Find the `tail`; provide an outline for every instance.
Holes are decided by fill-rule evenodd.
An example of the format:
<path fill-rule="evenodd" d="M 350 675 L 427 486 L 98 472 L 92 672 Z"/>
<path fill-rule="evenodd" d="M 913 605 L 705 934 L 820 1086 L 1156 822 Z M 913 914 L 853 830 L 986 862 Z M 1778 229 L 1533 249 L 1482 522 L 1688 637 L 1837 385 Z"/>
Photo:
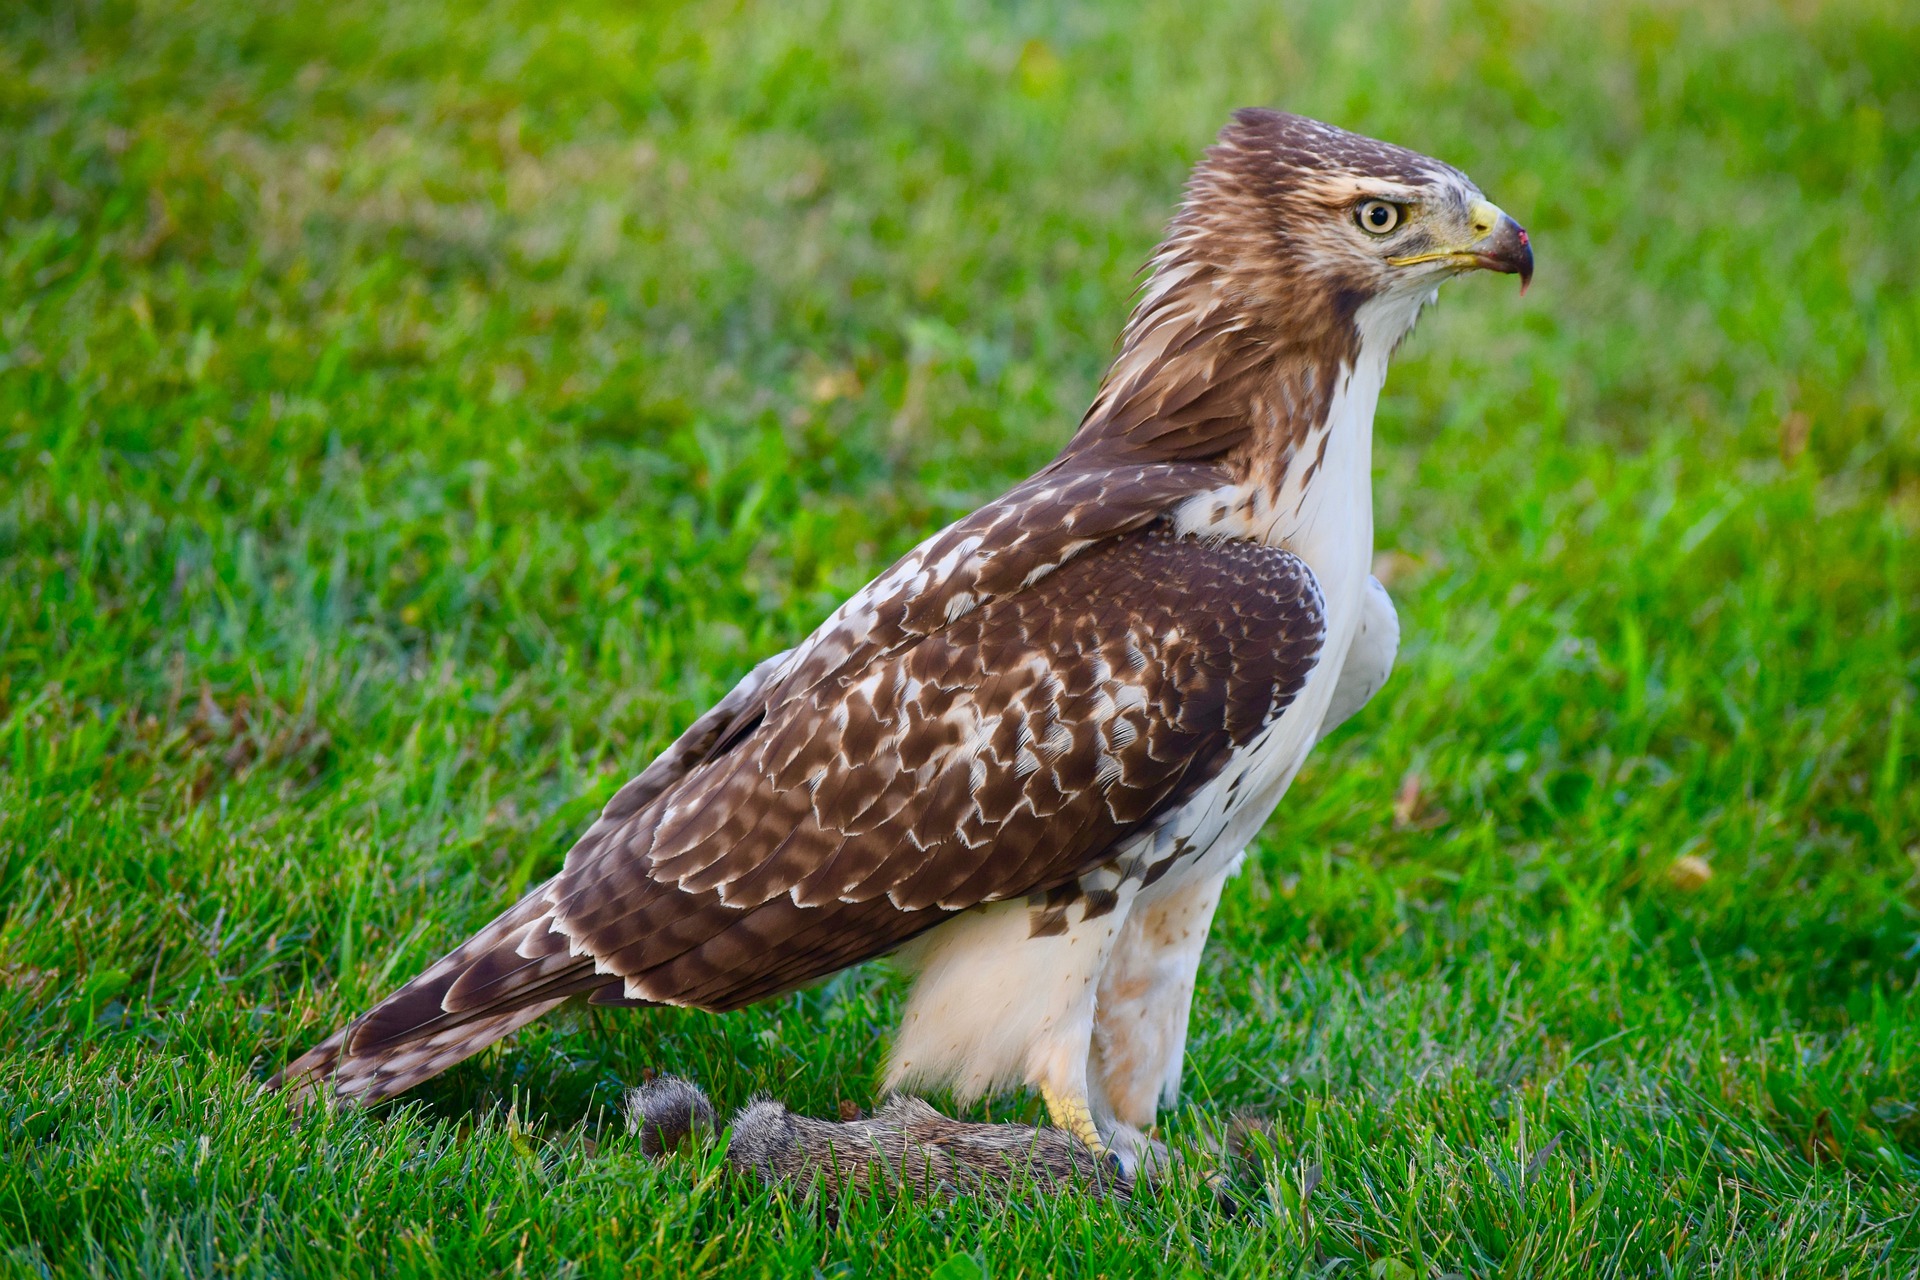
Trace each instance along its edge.
<path fill-rule="evenodd" d="M 288 1089 L 297 1104 L 325 1096 L 366 1103 L 397 1094 L 445 1070 L 546 1013 L 573 995 L 599 991 L 603 1003 L 622 1003 L 619 977 L 595 971 L 592 958 L 572 956 L 565 938 L 549 929 L 552 905 L 548 883 L 539 886 L 467 941 L 375 1007 L 284 1068 L 266 1087 Z"/>

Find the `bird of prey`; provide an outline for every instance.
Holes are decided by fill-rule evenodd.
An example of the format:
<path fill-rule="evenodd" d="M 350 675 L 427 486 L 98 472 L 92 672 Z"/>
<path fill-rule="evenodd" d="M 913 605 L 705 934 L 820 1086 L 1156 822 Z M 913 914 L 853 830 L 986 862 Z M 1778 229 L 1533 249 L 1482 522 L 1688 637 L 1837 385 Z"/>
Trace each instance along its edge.
<path fill-rule="evenodd" d="M 1376 693 L 1396 656 L 1399 623 L 1385 590 L 1372 578 L 1371 427 L 1390 356 L 1447 278 L 1477 269 L 1532 275 L 1528 234 L 1450 165 L 1289 113 L 1241 110 L 1197 164 L 1124 329 L 1117 356 L 1075 434 L 1040 472 L 921 543 L 852 597 L 797 647 L 762 661 L 611 800 L 556 873 L 464 943 L 280 1073 L 299 1098 L 382 1099 L 435 1075 L 573 997 L 602 1005 L 739 1009 L 889 952 L 916 978 L 890 1057 L 889 1085 L 948 1086 L 962 1098 L 1021 1084 L 1037 1089 L 1053 1122 L 1129 1169 L 1148 1157 L 1156 1108 L 1177 1098 L 1197 965 L 1223 886 L 1316 742 Z"/>

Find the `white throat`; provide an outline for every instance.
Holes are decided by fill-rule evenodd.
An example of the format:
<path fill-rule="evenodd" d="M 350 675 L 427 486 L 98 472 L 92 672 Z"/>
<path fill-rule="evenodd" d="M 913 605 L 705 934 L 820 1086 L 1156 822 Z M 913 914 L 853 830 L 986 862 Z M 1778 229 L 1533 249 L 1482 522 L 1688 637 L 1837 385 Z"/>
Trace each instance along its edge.
<path fill-rule="evenodd" d="M 1361 306 L 1355 318 L 1361 342 L 1354 362 L 1341 367 L 1325 421 L 1313 430 L 1276 496 L 1243 485 L 1189 499 L 1177 513 L 1181 532 L 1254 539 L 1288 549 L 1305 561 L 1319 582 L 1327 608 L 1330 649 L 1343 651 L 1347 621 L 1357 616 L 1373 554 L 1371 463 L 1373 422 L 1391 354 L 1411 328 L 1434 291 L 1382 295 Z"/>

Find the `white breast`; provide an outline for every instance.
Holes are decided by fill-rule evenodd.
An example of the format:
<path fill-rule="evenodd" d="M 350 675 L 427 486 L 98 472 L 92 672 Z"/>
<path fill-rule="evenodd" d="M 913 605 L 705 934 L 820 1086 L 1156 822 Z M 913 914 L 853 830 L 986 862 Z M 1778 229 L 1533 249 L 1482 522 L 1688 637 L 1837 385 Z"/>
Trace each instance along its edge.
<path fill-rule="evenodd" d="M 1274 809 L 1317 738 L 1365 609 L 1373 547 L 1371 453 L 1373 420 L 1389 356 L 1425 298 L 1377 312 L 1361 311 L 1361 352 L 1352 366 L 1342 368 L 1327 420 L 1309 440 L 1301 456 L 1315 457 L 1324 432 L 1325 449 L 1310 478 L 1298 467 L 1275 496 L 1239 485 L 1190 499 L 1175 515 L 1182 533 L 1255 539 L 1293 551 L 1312 569 L 1323 596 L 1328 634 L 1318 663 L 1292 705 L 1268 730 L 1229 760 L 1220 775 L 1162 828 L 1166 836 L 1183 837 L 1206 852 L 1174 879 L 1206 874 L 1237 855 Z"/>

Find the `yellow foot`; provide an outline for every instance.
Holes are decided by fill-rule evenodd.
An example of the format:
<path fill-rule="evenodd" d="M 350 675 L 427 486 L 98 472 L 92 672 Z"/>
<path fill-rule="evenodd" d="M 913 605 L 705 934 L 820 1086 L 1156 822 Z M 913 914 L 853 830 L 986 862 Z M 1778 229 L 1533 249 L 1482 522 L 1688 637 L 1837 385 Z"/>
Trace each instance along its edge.
<path fill-rule="evenodd" d="M 1081 1094 L 1064 1095 L 1043 1084 L 1040 1091 L 1053 1126 L 1070 1133 L 1081 1141 L 1097 1156 L 1112 1160 L 1114 1156 L 1102 1138 L 1094 1122 L 1086 1097 Z"/>

